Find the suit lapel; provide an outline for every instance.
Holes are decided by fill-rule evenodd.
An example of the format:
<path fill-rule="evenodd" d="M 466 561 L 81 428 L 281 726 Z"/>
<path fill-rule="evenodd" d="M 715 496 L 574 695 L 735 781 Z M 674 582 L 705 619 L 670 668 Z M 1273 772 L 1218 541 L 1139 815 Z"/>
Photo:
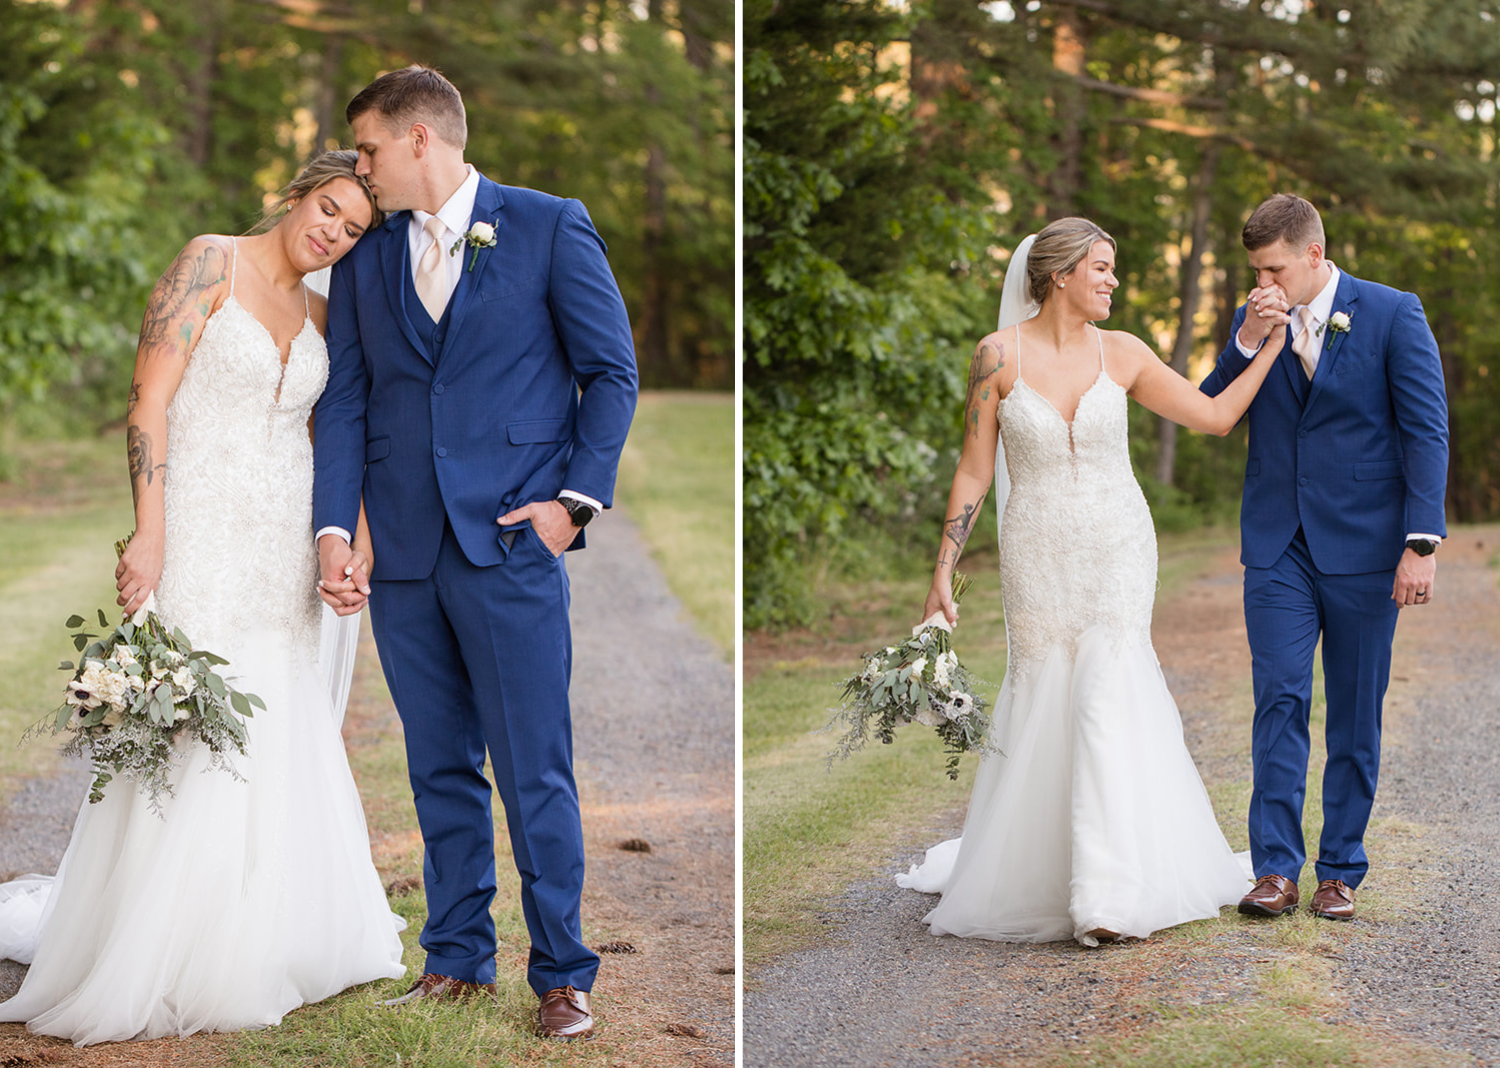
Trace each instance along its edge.
<path fill-rule="evenodd" d="M 1325 325 L 1324 350 L 1320 356 L 1306 404 L 1310 408 L 1320 394 L 1324 385 L 1332 374 L 1336 360 L 1344 345 L 1348 331 L 1335 332 L 1330 340 L 1325 336 L 1332 330 Z M 1354 280 L 1346 270 L 1341 272 L 1330 316 L 1342 311 L 1349 316 L 1351 329 L 1357 328 L 1354 311 L 1358 296 Z"/>
<path fill-rule="evenodd" d="M 405 272 L 410 271 L 407 236 L 409 213 L 402 211 L 394 214 L 387 219 L 381 239 L 386 243 L 380 255 L 391 314 L 402 332 L 416 351 L 431 365 L 434 361 L 433 355 L 423 342 L 412 323 L 406 308 L 404 297 Z"/>
<path fill-rule="evenodd" d="M 457 285 L 451 299 L 450 318 L 443 346 L 459 333 L 465 315 L 471 304 L 474 290 L 496 247 L 482 247 L 477 250 L 477 258 L 471 270 L 468 263 L 475 258 L 475 251 L 465 243 L 460 249 L 464 261 Z M 499 186 L 481 175 L 469 224 L 479 221 L 490 223 L 494 228 L 497 245 L 504 222 L 502 210 L 503 198 Z"/>

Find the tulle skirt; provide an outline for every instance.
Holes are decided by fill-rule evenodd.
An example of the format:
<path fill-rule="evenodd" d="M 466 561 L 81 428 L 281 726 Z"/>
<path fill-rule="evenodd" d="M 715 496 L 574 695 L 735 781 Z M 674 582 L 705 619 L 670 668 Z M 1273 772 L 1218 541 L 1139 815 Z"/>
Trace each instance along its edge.
<path fill-rule="evenodd" d="M 996 703 L 994 739 L 1003 752 L 984 757 L 978 771 L 962 836 L 928 850 L 924 863 L 897 879 L 901 885 L 943 897 L 925 919 L 932 933 L 1022 942 L 1075 938 L 1087 945 L 1097 944 L 1090 932 L 1101 928 L 1123 936 L 1144 937 L 1157 930 L 1213 915 L 1249 890 L 1248 857 L 1234 854 L 1225 840 L 1183 738 L 1180 716 L 1149 644 L 1119 644 L 1102 625 L 1082 634 L 1075 654 L 1059 645 L 1018 679 L 1009 672 Z"/>
<path fill-rule="evenodd" d="M 404 975 L 399 931 L 405 924 L 391 912 L 372 859 L 362 807 L 347 761 L 327 678 L 311 650 L 296 649 L 282 632 L 243 634 L 228 666 L 236 687 L 259 695 L 268 707 L 249 720 L 249 754 L 234 759 L 243 782 L 221 771 L 205 771 L 207 751 L 196 745 L 176 770 L 164 820 L 151 811 L 129 782 L 116 778 L 98 805 L 83 804 L 55 881 L 30 876 L 0 888 L 0 955 L 32 964 L 18 994 L 0 1005 L 0 1022 L 25 1022 L 35 1032 L 71 1039 L 78 1044 L 260 1027 L 277 1023 L 286 1012 L 363 982 Z"/>

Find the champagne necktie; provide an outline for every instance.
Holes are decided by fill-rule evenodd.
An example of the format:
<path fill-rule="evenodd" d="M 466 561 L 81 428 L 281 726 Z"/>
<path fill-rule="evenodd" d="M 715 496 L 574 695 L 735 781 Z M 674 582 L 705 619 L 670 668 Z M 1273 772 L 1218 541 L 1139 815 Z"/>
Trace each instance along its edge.
<path fill-rule="evenodd" d="M 446 266 L 443 261 L 442 245 L 446 227 L 438 216 L 431 216 L 424 225 L 425 232 L 431 236 L 431 242 L 418 263 L 414 280 L 417 294 L 433 321 L 438 322 L 441 318 L 449 297 Z"/>
<path fill-rule="evenodd" d="M 1292 347 L 1294 352 L 1298 357 L 1309 380 L 1313 379 L 1319 360 L 1320 352 L 1319 339 L 1315 334 L 1316 320 L 1309 306 L 1303 304 L 1298 310 L 1303 327 L 1294 340 Z"/>

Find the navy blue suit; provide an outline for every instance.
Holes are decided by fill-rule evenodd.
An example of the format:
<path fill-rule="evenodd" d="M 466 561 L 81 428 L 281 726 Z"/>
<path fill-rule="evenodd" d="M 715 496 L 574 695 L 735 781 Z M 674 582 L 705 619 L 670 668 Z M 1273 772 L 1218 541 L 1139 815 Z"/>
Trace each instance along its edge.
<path fill-rule="evenodd" d="M 315 412 L 314 524 L 354 530 L 363 493 L 376 561 L 369 611 L 386 678 L 404 727 L 411 784 L 425 845 L 427 971 L 473 982 L 494 981 L 495 932 L 488 910 L 496 887 L 490 790 L 482 769 L 487 751 L 505 810 L 532 946 L 527 980 L 538 993 L 563 985 L 590 990 L 599 959 L 582 942 L 579 908 L 583 876 L 583 844 L 574 777 L 568 687 L 572 657 L 567 570 L 526 524 L 501 532 L 496 518 L 527 503 L 553 500 L 565 487 L 610 505 L 617 464 L 634 410 L 637 379 L 629 320 L 599 239 L 582 204 L 480 178 L 472 219 L 495 226 L 495 247 L 459 250 L 465 268 L 441 318 L 435 323 L 415 294 L 407 244 L 409 215 L 399 211 L 360 241 L 333 271 L 329 300 L 330 380 Z"/>
<path fill-rule="evenodd" d="M 1446 535 L 1444 500 L 1448 455 L 1447 409 L 1439 351 L 1417 297 L 1341 272 L 1332 309 L 1351 319 L 1347 334 L 1325 329 L 1317 371 L 1310 383 L 1289 340 L 1249 409 L 1249 444 L 1241 518 L 1246 617 L 1256 706 L 1252 732 L 1254 780 L 1248 828 L 1255 874 L 1298 879 L 1306 857 L 1302 828 L 1315 648 L 1322 636 L 1328 758 L 1323 777 L 1323 828 L 1316 866 L 1317 876 L 1357 886 L 1369 867 L 1362 842 L 1378 777 L 1381 719 L 1398 609 L 1390 594 L 1407 533 Z M 1201 389 L 1214 396 L 1249 365 L 1234 342 L 1247 310 L 1241 306 L 1233 321 L 1230 341 Z"/>

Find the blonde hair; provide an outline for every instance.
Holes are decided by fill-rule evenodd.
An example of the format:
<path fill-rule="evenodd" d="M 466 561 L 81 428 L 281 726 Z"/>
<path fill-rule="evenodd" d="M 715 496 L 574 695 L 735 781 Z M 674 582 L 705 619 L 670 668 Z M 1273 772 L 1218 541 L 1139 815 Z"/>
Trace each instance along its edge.
<path fill-rule="evenodd" d="M 356 183 L 364 194 L 371 208 L 372 216 L 368 229 L 373 229 L 383 221 L 384 216 L 364 178 L 354 173 L 359 154 L 355 150 L 340 149 L 325 152 L 311 160 L 285 188 L 280 191 L 277 198 L 262 214 L 250 233 L 261 233 L 272 228 L 293 202 L 301 200 L 335 179 L 346 178 Z"/>
<path fill-rule="evenodd" d="M 1093 221 L 1079 217 L 1066 217 L 1051 222 L 1038 233 L 1029 253 L 1027 264 L 1028 286 L 1031 298 L 1040 306 L 1049 295 L 1054 284 L 1053 274 L 1069 274 L 1088 254 L 1096 242 L 1105 240 L 1113 249 L 1117 249 L 1115 240 Z"/>

